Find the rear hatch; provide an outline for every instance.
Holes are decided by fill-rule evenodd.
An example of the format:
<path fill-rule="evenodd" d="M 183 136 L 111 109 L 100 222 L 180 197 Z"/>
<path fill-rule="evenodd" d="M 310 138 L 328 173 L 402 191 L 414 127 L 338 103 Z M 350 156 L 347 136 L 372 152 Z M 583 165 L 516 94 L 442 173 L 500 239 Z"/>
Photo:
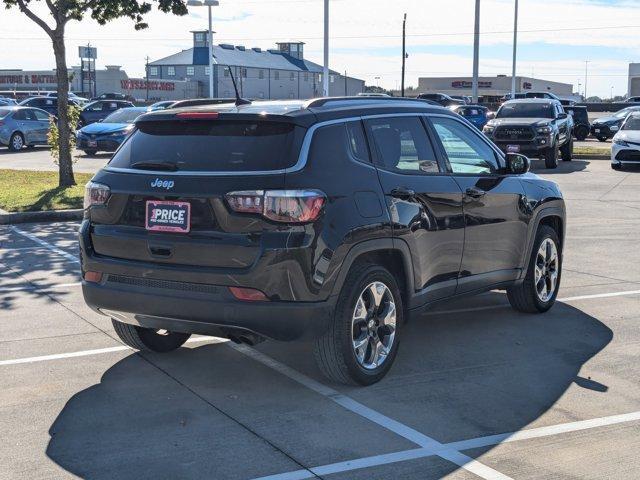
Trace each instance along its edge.
<path fill-rule="evenodd" d="M 286 225 L 271 222 L 258 214 L 234 213 L 225 197 L 229 192 L 285 189 L 285 170 L 297 164 L 306 128 L 295 124 L 288 116 L 223 113 L 206 115 L 177 115 L 152 116 L 137 123 L 135 130 L 116 153 L 107 166 L 97 174 L 93 181 L 110 187 L 110 197 L 104 207 L 93 207 L 89 210 L 91 243 L 95 254 L 107 257 L 154 263 L 233 269 L 246 269 L 257 261 L 264 249 L 286 242 Z"/>

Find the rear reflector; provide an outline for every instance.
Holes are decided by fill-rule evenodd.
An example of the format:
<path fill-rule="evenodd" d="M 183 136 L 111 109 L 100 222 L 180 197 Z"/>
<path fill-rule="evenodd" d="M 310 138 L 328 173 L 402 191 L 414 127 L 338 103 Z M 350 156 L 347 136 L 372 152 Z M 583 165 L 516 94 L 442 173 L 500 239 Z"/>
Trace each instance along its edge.
<path fill-rule="evenodd" d="M 220 113 L 216 112 L 184 112 L 176 114 L 176 118 L 182 119 L 186 119 L 209 120 L 218 119 Z"/>
<path fill-rule="evenodd" d="M 99 283 L 101 282 L 102 278 L 102 272 L 88 271 L 84 273 L 84 279 L 86 282 Z"/>
<path fill-rule="evenodd" d="M 269 300 L 264 293 L 256 289 L 239 287 L 229 287 L 229 289 L 232 294 L 236 299 L 246 301 L 269 301 Z"/>

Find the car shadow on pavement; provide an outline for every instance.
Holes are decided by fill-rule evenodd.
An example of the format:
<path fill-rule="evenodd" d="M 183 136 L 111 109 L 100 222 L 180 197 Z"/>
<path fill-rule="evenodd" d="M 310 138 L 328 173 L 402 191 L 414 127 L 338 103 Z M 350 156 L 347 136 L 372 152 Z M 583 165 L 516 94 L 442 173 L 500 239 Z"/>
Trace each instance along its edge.
<path fill-rule="evenodd" d="M 532 159 L 531 166 L 531 170 L 537 174 L 566 174 L 586 170 L 590 163 L 590 161 L 575 159 L 569 162 L 559 161 L 556 169 L 547 169 L 543 160 Z"/>
<path fill-rule="evenodd" d="M 99 383 L 71 397 L 49 429 L 50 439 L 46 453 L 57 464 L 72 474 L 89 479 L 140 478 L 248 478 L 281 472 L 267 462 L 264 451 L 251 452 L 243 448 L 242 459 L 238 450 L 238 425 L 222 431 L 211 422 L 224 411 L 254 431 L 262 432 L 272 444 L 285 449 L 292 444 L 309 453 L 328 444 L 338 450 L 342 432 L 330 427 L 322 437 L 307 438 L 302 423 L 315 414 L 322 423 L 324 414 L 316 410 L 316 395 L 293 381 L 283 382 L 281 376 L 221 343 L 183 349 L 161 356 L 132 354 L 106 370 Z M 493 309 L 452 313 L 434 313 L 405 325 L 400 353 L 388 377 L 368 389 L 330 385 L 358 401 L 443 443 L 523 429 L 544 415 L 574 383 L 600 396 L 607 386 L 578 376 L 582 366 L 612 340 L 612 331 L 597 319 L 567 304 L 558 304 L 545 315 L 520 314 L 503 305 Z M 308 343 L 263 343 L 258 350 L 323 383 L 328 383 L 313 366 Z M 474 305 L 489 301 L 504 304 L 503 294 L 491 293 Z M 251 413 L 237 404 L 243 398 L 253 407 Z M 287 409 L 300 412 L 299 417 L 279 414 Z M 447 464 L 442 477 L 459 467 Z M 277 428 L 284 421 L 291 423 L 288 429 Z M 477 457 L 490 448 L 472 454 Z M 257 405 L 262 412 L 255 418 Z"/>

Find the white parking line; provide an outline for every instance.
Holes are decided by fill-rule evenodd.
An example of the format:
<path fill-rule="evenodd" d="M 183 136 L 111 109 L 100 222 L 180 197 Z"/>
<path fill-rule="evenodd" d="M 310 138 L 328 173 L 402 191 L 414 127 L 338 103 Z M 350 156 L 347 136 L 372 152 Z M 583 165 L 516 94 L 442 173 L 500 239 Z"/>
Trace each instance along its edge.
<path fill-rule="evenodd" d="M 557 298 L 557 301 L 562 302 L 568 302 L 582 300 L 596 299 L 623 296 L 636 295 L 640 294 L 640 290 L 633 290 L 629 291 L 622 291 L 596 294 L 564 297 Z M 434 311 L 425 312 L 424 316 L 445 315 L 490 310 L 510 307 L 510 304 L 505 303 L 503 304 L 491 305 L 458 309 Z"/>
<path fill-rule="evenodd" d="M 79 258 L 41 239 L 35 235 L 24 231 L 14 226 L 10 226 L 10 230 L 32 241 L 37 243 L 43 247 L 73 262 L 79 263 Z"/>
<path fill-rule="evenodd" d="M 640 420 L 640 411 L 617 415 L 536 428 L 448 443 L 443 446 L 457 450 L 465 450 L 536 438 L 546 437 L 561 434 Z M 257 478 L 253 480 L 302 480 L 321 476 L 367 468 L 433 456 L 438 453 L 432 449 L 428 448 L 418 448 L 409 450 L 367 457 L 313 467 L 306 470 L 299 470 Z"/>
<path fill-rule="evenodd" d="M 410 427 L 388 417 L 325 385 L 318 382 L 258 351 L 243 345 L 229 344 L 229 346 L 239 352 L 284 375 L 298 383 L 322 395 L 350 411 L 375 423 L 380 426 L 405 438 L 435 454 L 482 478 L 489 480 L 507 480 L 509 477 L 452 448 L 446 446 L 432 438 Z"/>
<path fill-rule="evenodd" d="M 97 349 L 72 352 L 24 358 L 0 361 L 0 366 L 15 365 L 19 364 L 34 363 L 52 360 L 66 359 L 71 358 L 89 356 L 130 350 L 134 351 L 132 348 L 124 345 L 119 345 L 119 346 Z M 206 337 L 202 336 L 189 338 L 186 343 L 199 343 L 208 341 L 212 343 L 223 343 L 228 342 L 228 340 L 214 337 Z"/>

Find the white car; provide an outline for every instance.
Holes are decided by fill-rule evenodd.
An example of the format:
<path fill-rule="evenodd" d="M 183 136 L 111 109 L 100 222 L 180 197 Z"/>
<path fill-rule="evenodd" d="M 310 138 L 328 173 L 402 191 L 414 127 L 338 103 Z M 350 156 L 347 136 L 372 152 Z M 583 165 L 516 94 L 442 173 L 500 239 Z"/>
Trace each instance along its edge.
<path fill-rule="evenodd" d="M 612 168 L 618 170 L 623 168 L 623 166 L 631 164 L 640 165 L 640 112 L 632 112 L 625 118 L 617 134 L 613 137 L 611 153 L 611 164 Z"/>

